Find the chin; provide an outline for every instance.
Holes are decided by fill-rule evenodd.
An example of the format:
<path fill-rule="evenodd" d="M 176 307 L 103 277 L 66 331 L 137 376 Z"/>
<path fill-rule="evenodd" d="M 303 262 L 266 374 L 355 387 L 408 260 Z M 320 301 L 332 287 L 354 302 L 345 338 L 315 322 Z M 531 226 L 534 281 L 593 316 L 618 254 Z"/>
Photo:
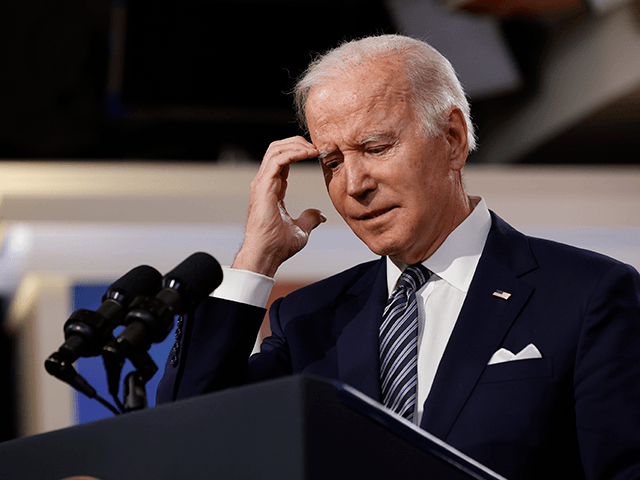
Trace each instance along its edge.
<path fill-rule="evenodd" d="M 378 233 L 373 232 L 369 230 L 353 228 L 352 225 L 349 225 L 358 238 L 376 255 L 385 256 L 392 256 L 396 258 L 406 250 L 406 245 L 411 245 L 410 238 L 403 238 L 403 235 L 398 235 L 398 233 L 409 233 L 407 232 L 397 232 L 392 228 L 388 228 Z"/>
<path fill-rule="evenodd" d="M 382 256 L 390 256 L 397 257 L 403 250 L 396 244 L 392 242 L 370 241 L 366 241 L 361 238 L 361 239 L 374 254 Z"/>

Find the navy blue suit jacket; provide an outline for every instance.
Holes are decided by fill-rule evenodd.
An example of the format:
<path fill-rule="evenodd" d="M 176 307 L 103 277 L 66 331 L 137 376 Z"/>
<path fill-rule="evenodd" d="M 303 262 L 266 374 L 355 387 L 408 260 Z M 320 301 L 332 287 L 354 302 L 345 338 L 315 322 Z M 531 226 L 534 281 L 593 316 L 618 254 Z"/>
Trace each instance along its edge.
<path fill-rule="evenodd" d="M 634 268 L 595 253 L 522 235 L 492 213 L 492 225 L 487 242 L 425 405 L 421 427 L 510 479 L 640 478 L 640 277 Z M 202 303 L 194 314 L 186 317 L 176 366 L 168 362 L 157 395 L 161 403 L 241 384 L 292 374 L 305 373 L 343 381 L 380 402 L 380 385 L 378 377 L 378 329 L 387 295 L 385 259 L 359 265 L 275 301 L 270 310 L 272 336 L 264 340 L 260 352 L 247 362 L 265 309 L 211 298 Z M 542 358 L 487 365 L 493 353 L 502 347 L 516 353 L 532 342 L 542 352 Z M 511 293 L 508 301 L 492 295 L 496 289 Z"/>

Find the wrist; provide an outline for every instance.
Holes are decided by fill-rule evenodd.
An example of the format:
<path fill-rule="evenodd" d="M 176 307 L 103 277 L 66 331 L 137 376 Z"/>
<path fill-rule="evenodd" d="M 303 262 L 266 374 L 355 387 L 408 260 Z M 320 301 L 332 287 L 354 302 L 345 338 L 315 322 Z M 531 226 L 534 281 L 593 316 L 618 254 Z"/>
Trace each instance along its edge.
<path fill-rule="evenodd" d="M 280 263 L 272 261 L 265 253 L 257 253 L 249 251 L 243 246 L 236 256 L 231 268 L 253 272 L 264 276 L 273 278 L 280 264 Z"/>

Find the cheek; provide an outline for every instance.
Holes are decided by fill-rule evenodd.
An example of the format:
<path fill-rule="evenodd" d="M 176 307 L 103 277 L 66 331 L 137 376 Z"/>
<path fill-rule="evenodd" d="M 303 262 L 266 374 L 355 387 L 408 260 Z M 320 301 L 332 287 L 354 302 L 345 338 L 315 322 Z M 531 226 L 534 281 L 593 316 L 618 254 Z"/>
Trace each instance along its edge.
<path fill-rule="evenodd" d="M 328 194 L 336 210 L 341 213 L 341 207 L 343 203 L 344 195 L 343 189 L 340 188 L 339 182 L 329 176 L 325 177 L 325 182 L 327 189 Z"/>

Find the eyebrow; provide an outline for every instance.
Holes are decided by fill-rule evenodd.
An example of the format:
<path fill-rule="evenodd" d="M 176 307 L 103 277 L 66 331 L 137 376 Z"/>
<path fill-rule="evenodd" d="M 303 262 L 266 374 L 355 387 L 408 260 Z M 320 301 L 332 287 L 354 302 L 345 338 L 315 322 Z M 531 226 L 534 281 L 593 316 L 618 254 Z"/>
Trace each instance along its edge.
<path fill-rule="evenodd" d="M 318 157 L 317 156 L 318 161 L 322 161 L 324 159 L 332 153 L 332 151 L 326 150 L 322 151 L 320 151 Z"/>
<path fill-rule="evenodd" d="M 366 138 L 359 142 L 359 146 L 363 146 L 369 143 L 380 141 L 389 141 L 394 139 L 395 135 L 388 133 L 384 133 L 374 132 Z"/>

